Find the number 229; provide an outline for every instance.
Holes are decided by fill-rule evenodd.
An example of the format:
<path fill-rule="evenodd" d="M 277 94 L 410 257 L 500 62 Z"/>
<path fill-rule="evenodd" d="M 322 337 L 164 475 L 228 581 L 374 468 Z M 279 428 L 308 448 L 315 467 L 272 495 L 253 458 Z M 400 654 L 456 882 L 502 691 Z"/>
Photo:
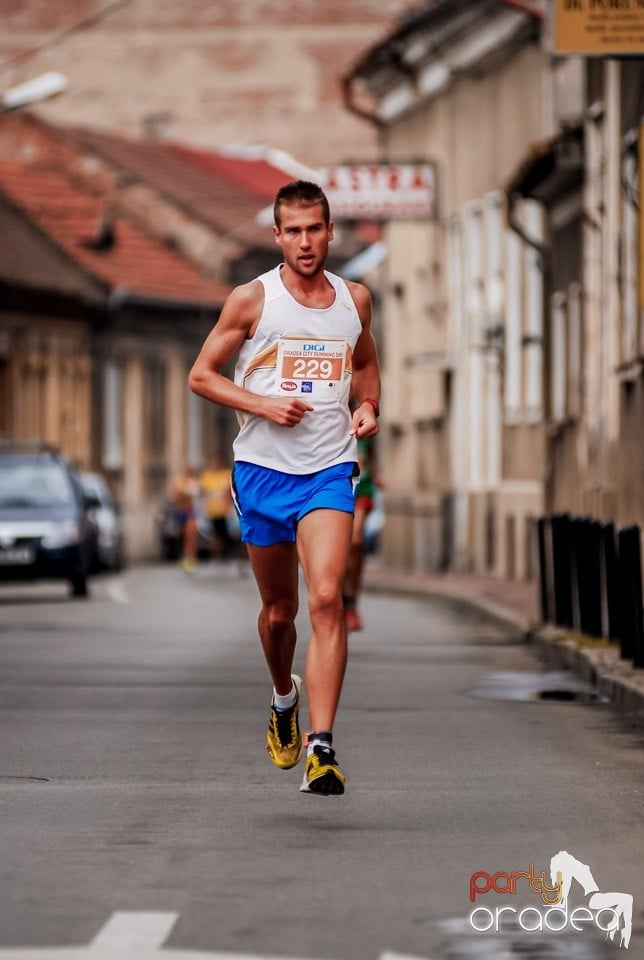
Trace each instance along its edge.
<path fill-rule="evenodd" d="M 293 370 L 293 376 L 299 379 L 329 379 L 333 371 L 333 364 L 331 360 L 327 359 L 318 360 L 314 358 L 308 359 L 298 358 L 294 361 Z"/>

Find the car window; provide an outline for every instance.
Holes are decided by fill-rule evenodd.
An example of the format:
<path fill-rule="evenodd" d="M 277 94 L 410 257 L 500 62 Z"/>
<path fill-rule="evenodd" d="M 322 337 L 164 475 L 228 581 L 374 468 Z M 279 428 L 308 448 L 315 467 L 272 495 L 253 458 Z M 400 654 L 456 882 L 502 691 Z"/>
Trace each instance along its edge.
<path fill-rule="evenodd" d="M 107 486 L 101 477 L 93 474 L 81 474 L 80 478 L 83 489 L 86 495 L 94 496 L 102 503 L 110 503 L 111 499 Z"/>
<path fill-rule="evenodd" d="M 63 506 L 72 504 L 74 500 L 73 488 L 65 470 L 59 463 L 35 462 L 4 462 L 0 461 L 0 508 Z"/>

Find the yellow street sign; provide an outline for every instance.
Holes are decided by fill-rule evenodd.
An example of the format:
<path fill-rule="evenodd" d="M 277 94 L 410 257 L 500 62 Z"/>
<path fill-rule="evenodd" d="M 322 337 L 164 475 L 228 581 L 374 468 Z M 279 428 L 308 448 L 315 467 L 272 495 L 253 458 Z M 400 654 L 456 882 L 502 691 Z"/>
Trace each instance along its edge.
<path fill-rule="evenodd" d="M 644 313 L 644 204 L 642 201 L 642 196 L 644 184 L 644 124 L 639 127 L 639 240 L 638 272 L 639 310 Z"/>
<path fill-rule="evenodd" d="M 644 54 L 644 0 L 554 0 L 554 53 L 598 56 Z"/>

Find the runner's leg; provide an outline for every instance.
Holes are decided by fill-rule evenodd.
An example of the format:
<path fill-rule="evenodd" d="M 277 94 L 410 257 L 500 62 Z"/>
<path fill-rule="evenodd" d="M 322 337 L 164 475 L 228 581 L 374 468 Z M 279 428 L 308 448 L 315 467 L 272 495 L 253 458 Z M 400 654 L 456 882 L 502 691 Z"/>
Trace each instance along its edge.
<path fill-rule="evenodd" d="M 368 513 L 364 508 L 356 505 L 352 530 L 352 538 L 344 591 L 346 597 L 355 600 L 358 596 L 360 590 L 364 556 L 363 542 L 365 521 Z"/>
<path fill-rule="evenodd" d="M 194 516 L 188 516 L 185 522 L 183 534 L 183 558 L 189 560 L 196 561 L 197 557 L 198 537 L 198 531 L 197 522 Z"/>
<path fill-rule="evenodd" d="M 248 554 L 261 597 L 262 605 L 258 621 L 259 634 L 267 664 L 277 693 L 285 696 L 292 691 L 291 673 L 296 641 L 295 618 L 298 606 L 298 561 L 295 543 L 278 543 L 271 546 L 264 547 L 247 544 Z"/>
<path fill-rule="evenodd" d="M 342 600 L 342 587 L 351 542 L 352 514 L 330 509 L 316 509 L 307 514 L 299 521 L 297 535 L 298 552 L 307 584 L 312 632 L 307 654 L 305 680 L 307 692 L 311 729 L 317 731 L 332 731 L 347 662 L 347 641 Z"/>

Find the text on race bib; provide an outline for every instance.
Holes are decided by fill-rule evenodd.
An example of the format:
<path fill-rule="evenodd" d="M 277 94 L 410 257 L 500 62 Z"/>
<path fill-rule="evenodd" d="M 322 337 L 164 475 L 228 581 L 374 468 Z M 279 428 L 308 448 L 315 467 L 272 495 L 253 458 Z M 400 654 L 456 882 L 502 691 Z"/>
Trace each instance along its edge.
<path fill-rule="evenodd" d="M 345 339 L 314 340 L 309 338 L 297 338 L 281 337 L 278 344 L 276 379 L 276 390 L 279 395 L 295 395 L 321 398 L 325 397 L 336 398 L 339 394 L 344 376 L 347 344 Z"/>

